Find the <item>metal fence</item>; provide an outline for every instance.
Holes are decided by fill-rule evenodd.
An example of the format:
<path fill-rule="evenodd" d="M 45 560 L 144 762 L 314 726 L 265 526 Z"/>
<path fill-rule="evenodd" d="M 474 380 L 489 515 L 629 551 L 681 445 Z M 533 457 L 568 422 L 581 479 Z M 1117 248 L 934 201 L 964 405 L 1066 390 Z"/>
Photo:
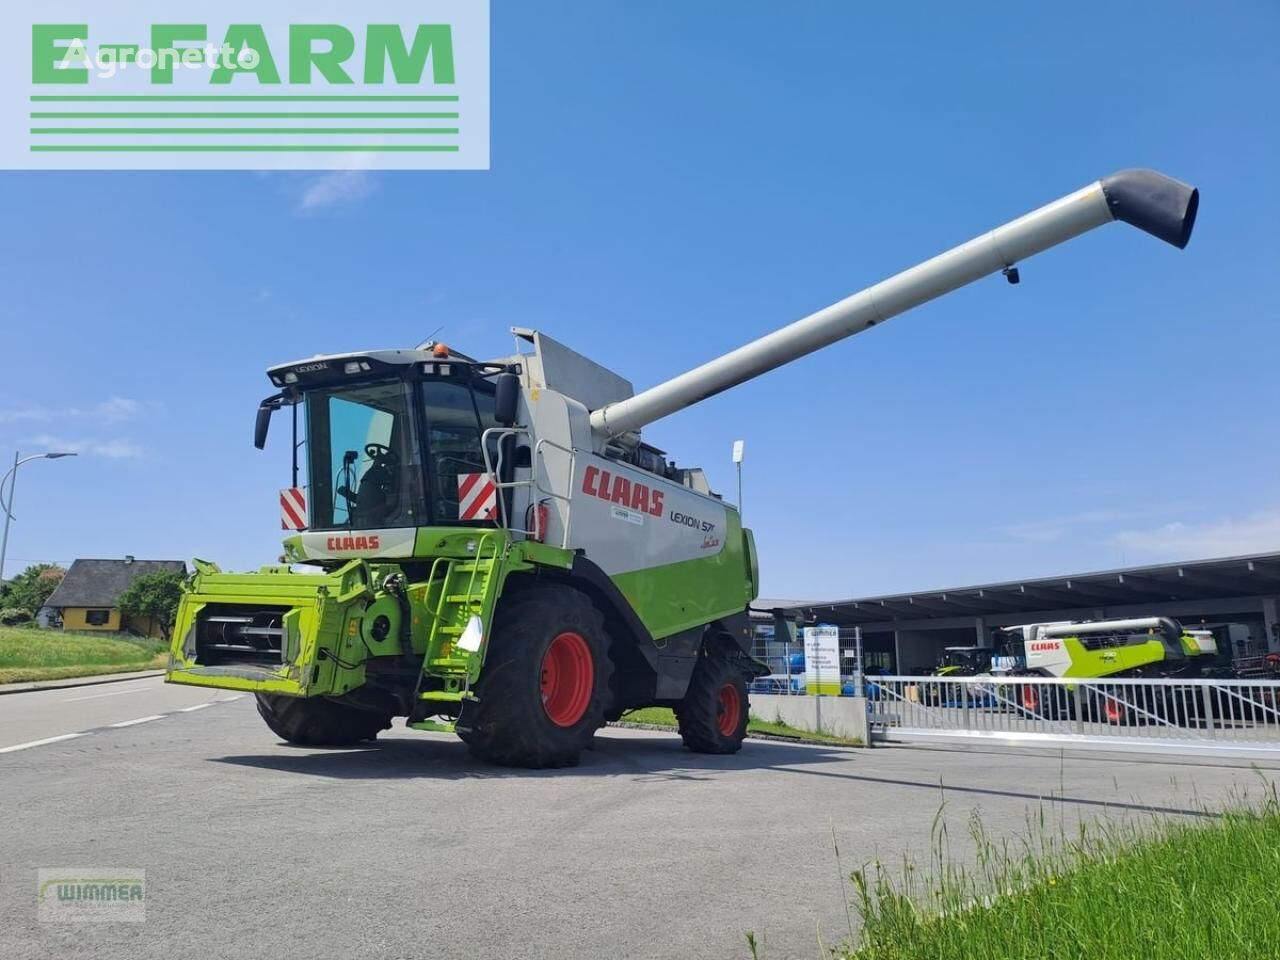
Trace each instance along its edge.
<path fill-rule="evenodd" d="M 784 695 L 805 695 L 808 691 L 808 680 L 803 653 L 798 652 L 778 655 L 758 654 L 753 657 L 770 667 L 770 674 L 756 679 L 751 684 L 751 692 Z M 844 657 L 844 670 L 838 674 L 834 671 L 824 674 L 819 670 L 816 681 L 823 684 L 829 684 L 839 679 L 843 695 L 853 695 L 854 685 L 854 664 L 850 657 Z"/>
<path fill-rule="evenodd" d="M 767 638 L 758 636 L 753 651 L 753 658 L 767 665 L 770 671 L 768 675 L 755 679 L 751 688 L 752 692 L 780 695 L 804 695 L 810 692 L 807 688 L 810 678 L 806 671 L 805 642 L 792 642 L 785 640 L 774 640 L 771 632 Z M 892 654 L 882 651 L 867 652 L 863 649 L 861 627 L 841 628 L 839 632 L 838 670 L 815 662 L 815 682 L 828 689 L 838 678 L 842 695 L 851 696 L 855 694 L 859 672 L 874 674 L 891 672 Z"/>
<path fill-rule="evenodd" d="M 802 653 L 794 654 L 789 652 L 781 655 L 756 654 L 755 658 L 769 666 L 770 673 L 753 681 L 751 688 L 752 692 L 786 695 L 802 695 L 806 693 L 806 677 Z"/>
<path fill-rule="evenodd" d="M 1088 680 L 1012 676 L 954 677 L 875 676 L 866 678 L 873 737 L 909 740 L 967 740 L 1019 745 L 1089 745 L 1110 749 L 1239 755 L 1280 756 L 1280 680 L 1132 679 Z"/>

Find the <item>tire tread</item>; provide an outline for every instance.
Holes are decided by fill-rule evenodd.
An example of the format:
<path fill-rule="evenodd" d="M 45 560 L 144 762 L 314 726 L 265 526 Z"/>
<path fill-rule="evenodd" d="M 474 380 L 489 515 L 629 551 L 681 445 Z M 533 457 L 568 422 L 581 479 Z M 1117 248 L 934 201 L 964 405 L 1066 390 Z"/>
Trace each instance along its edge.
<path fill-rule="evenodd" d="M 709 650 L 704 647 L 685 696 L 675 708 L 679 732 L 686 748 L 694 752 L 710 754 L 731 754 L 740 751 L 745 736 L 749 715 L 749 696 L 744 674 L 732 654 L 722 649 Z M 717 706 L 720 689 L 729 681 L 737 685 L 741 699 L 742 715 L 734 735 L 726 736 L 719 731 Z"/>
<path fill-rule="evenodd" d="M 589 747 L 595 731 L 604 725 L 603 699 L 610 686 L 612 667 L 602 613 L 582 592 L 560 585 L 525 590 L 501 606 L 495 620 L 492 644 L 477 686 L 478 699 L 465 706 L 456 731 L 477 758 L 500 765 L 538 769 L 577 766 L 581 751 Z M 544 714 L 540 698 L 531 695 L 530 680 L 541 668 L 540 656 L 548 633 L 567 629 L 579 632 L 589 644 L 597 670 L 592 698 L 582 719 L 573 728 L 555 728 Z"/>

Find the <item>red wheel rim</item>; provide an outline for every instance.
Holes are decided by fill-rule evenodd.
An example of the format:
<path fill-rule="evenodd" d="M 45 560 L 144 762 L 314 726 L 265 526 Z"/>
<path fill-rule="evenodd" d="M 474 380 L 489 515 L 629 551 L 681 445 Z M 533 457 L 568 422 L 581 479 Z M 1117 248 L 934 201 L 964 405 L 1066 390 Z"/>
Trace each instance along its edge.
<path fill-rule="evenodd" d="M 569 727 L 580 721 L 589 706 L 594 684 L 594 669 L 590 648 L 582 636 L 573 632 L 564 632 L 555 637 L 544 654 L 541 667 L 541 695 L 545 711 L 549 719 L 558 726 Z"/>
<path fill-rule="evenodd" d="M 727 737 L 736 734 L 741 719 L 742 705 L 742 699 L 738 689 L 733 683 L 725 683 L 719 692 L 717 704 L 717 724 L 719 732 Z"/>
<path fill-rule="evenodd" d="M 1023 705 L 1025 709 L 1032 711 L 1038 710 L 1038 691 L 1033 687 L 1023 687 Z"/>
<path fill-rule="evenodd" d="M 1110 723 L 1117 724 L 1122 721 L 1122 712 L 1120 706 L 1113 700 L 1108 698 L 1105 703 L 1104 709 L 1105 717 Z"/>

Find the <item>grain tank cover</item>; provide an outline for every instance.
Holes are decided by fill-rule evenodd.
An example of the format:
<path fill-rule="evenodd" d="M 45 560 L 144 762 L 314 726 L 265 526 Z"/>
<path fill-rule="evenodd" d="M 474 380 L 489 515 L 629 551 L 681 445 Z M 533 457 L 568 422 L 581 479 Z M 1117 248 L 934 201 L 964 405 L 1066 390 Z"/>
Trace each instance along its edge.
<path fill-rule="evenodd" d="M 576 352 L 537 330 L 513 327 L 512 332 L 518 339 L 533 344 L 534 354 L 521 356 L 520 362 L 525 366 L 529 385 L 555 391 L 573 399 L 593 410 L 615 402 L 630 398 L 635 393 L 631 382 Z"/>

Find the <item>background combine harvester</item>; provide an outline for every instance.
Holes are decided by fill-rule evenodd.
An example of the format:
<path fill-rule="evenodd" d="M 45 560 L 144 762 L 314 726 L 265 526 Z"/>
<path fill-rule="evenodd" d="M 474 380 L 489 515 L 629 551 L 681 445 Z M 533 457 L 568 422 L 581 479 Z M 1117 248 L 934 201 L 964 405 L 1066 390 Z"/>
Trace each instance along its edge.
<path fill-rule="evenodd" d="M 1026 675 L 1080 679 L 1123 678 L 1201 678 L 1219 662 L 1217 643 L 1209 631 L 1187 631 L 1176 621 L 1165 616 L 1111 620 L 1031 624 L 1008 627 L 997 632 L 997 645 L 1008 657 L 1020 661 Z M 1021 686 L 1019 700 L 1026 711 L 1049 717 L 1077 714 L 1072 685 L 1065 685 L 1047 696 L 1039 686 Z M 1123 718 L 1121 699 L 1101 688 L 1090 687 L 1082 708 L 1089 716 L 1119 723 Z M 1180 695 L 1177 687 L 1170 688 L 1172 695 Z"/>
<path fill-rule="evenodd" d="M 321 576 L 297 574 L 285 565 L 234 575 L 202 561 L 179 611 L 168 681 L 252 691 L 270 728 L 291 743 L 342 745 L 372 738 L 398 715 L 417 728 L 455 730 L 479 757 L 501 763 L 540 766 L 573 765 L 600 725 L 636 706 L 672 705 L 686 746 L 712 754 L 739 750 L 749 713 L 747 680 L 766 671 L 751 657 L 747 604 L 757 595 L 757 561 L 751 535 L 697 469 L 677 467 L 640 438 L 641 427 L 994 272 L 1018 282 L 1018 262 L 1113 220 L 1125 221 L 1181 249 L 1190 238 L 1199 202 L 1195 189 L 1157 173 L 1138 169 L 1103 179 L 656 387 L 634 394 L 628 381 L 534 330 L 516 329 L 516 355 L 476 362 L 442 346 L 321 356 L 269 369 L 276 392 L 259 409 L 255 442 L 262 447 L 274 410 L 305 408 L 308 486 L 285 491 L 293 522 L 305 505 L 305 528 L 285 539 L 286 560 L 319 568 Z"/>
<path fill-rule="evenodd" d="M 964 684 L 922 682 L 907 694 L 911 700 L 938 707 L 977 707 L 1015 711 L 1041 720 L 1080 719 L 1135 726 L 1147 719 L 1161 724 L 1200 723 L 1224 704 L 1223 696 L 1203 696 L 1203 687 L 1177 683 L 1181 680 L 1210 681 L 1274 679 L 1280 675 L 1280 654 L 1229 662 L 1211 629 L 1187 629 L 1169 616 L 1089 621 L 1062 621 L 1009 626 L 993 631 L 991 646 L 946 647 L 931 675 L 940 679 L 978 678 L 987 682 Z M 1228 704 L 1238 719 L 1245 719 L 1248 696 L 1234 695 Z M 1105 680 L 1156 681 L 1147 685 L 1122 686 L 1096 682 Z M 1017 677 L 1040 678 L 1063 683 L 1018 683 Z M 1270 694 L 1259 690 L 1266 703 L 1270 705 Z"/>

